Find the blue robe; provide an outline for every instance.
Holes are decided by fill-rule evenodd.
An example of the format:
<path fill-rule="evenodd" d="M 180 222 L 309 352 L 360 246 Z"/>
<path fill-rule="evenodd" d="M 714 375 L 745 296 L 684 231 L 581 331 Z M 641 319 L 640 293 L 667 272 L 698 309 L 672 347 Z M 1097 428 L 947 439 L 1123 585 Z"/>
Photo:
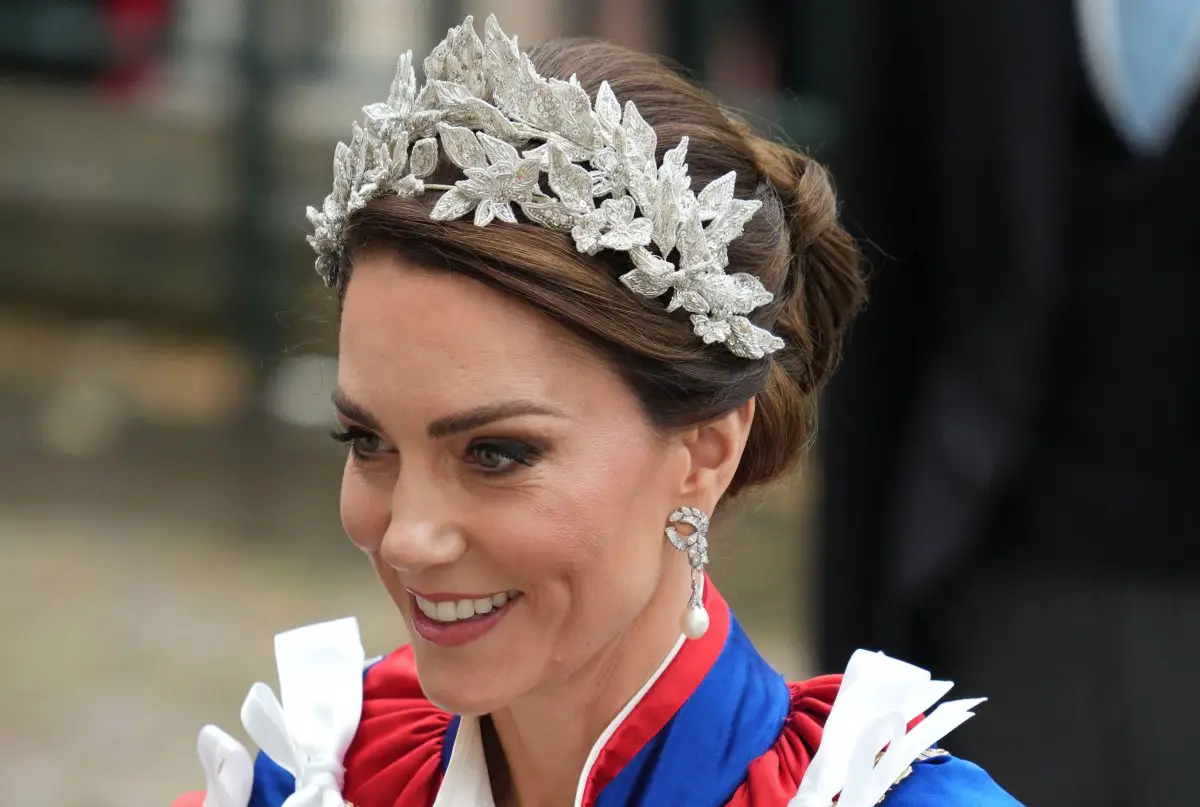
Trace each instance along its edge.
<path fill-rule="evenodd" d="M 840 676 L 828 676 L 790 685 L 762 659 L 711 584 L 704 599 L 713 623 L 702 640 L 681 642 L 642 697 L 623 711 L 597 746 L 582 776 L 577 804 L 586 807 L 787 807 L 820 744 L 822 728 L 837 695 Z M 344 799 L 357 807 L 431 807 L 440 789 L 462 786 L 464 777 L 480 777 L 482 750 L 477 719 L 451 716 L 429 703 L 420 691 L 410 647 L 401 649 L 365 670 L 362 720 L 345 760 Z M 1021 807 L 977 766 L 942 752 L 918 758 L 882 799 L 886 807 Z M 280 807 L 295 788 L 293 777 L 261 753 L 256 762 L 250 807 Z"/>

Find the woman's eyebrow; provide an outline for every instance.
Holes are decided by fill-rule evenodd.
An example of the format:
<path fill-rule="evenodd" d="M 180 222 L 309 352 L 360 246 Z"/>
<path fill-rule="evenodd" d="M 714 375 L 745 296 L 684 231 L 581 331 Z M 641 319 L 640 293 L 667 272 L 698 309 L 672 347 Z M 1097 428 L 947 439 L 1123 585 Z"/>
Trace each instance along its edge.
<path fill-rule="evenodd" d="M 530 400 L 517 399 L 486 404 L 436 419 L 428 424 L 427 433 L 431 438 L 441 439 L 478 428 L 498 421 L 526 415 L 542 415 L 565 418 L 566 414 L 556 407 Z M 338 389 L 332 394 L 333 405 L 342 415 L 369 428 L 377 431 L 381 429 L 380 421 L 364 407 L 347 396 L 342 390 Z"/>
<path fill-rule="evenodd" d="M 333 405 L 342 415 L 371 429 L 379 431 L 381 427 L 378 420 L 362 406 L 351 399 L 340 389 L 336 389 L 333 393 L 332 398 Z"/>
<path fill-rule="evenodd" d="M 478 428 L 497 421 L 532 414 L 565 418 L 566 414 L 555 407 L 529 400 L 518 400 L 491 403 L 457 413 L 432 421 L 426 429 L 430 437 L 438 439 Z"/>

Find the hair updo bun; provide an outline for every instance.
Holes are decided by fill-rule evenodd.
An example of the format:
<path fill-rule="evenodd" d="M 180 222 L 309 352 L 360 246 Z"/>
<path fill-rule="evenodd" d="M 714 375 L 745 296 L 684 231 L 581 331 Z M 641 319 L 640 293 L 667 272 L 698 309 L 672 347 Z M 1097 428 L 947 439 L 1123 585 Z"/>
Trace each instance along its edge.
<path fill-rule="evenodd" d="M 771 328 L 792 349 L 776 352 L 765 388 L 758 394 L 756 421 L 739 472 L 744 485 L 760 484 L 778 477 L 794 464 L 815 435 L 816 397 L 833 370 L 839 357 L 843 333 L 865 299 L 865 282 L 860 271 L 858 250 L 851 236 L 839 223 L 836 196 L 826 169 L 810 157 L 781 144 L 756 137 L 740 122 L 761 170 L 775 188 L 783 204 L 788 236 L 783 240 L 790 255 L 781 284 L 768 286 L 777 291 L 782 305 Z"/>
<path fill-rule="evenodd" d="M 751 313 L 750 320 L 783 338 L 786 347 L 758 361 L 735 357 L 722 344 L 706 345 L 694 334 L 686 312 L 665 313 L 665 298 L 653 300 L 631 293 L 617 279 L 632 267 L 628 254 L 605 251 L 593 257 L 577 252 L 571 236 L 531 223 L 477 227 L 469 220 L 433 221 L 428 217 L 435 200 L 429 196 L 375 198 L 350 218 L 346 238 L 352 261 L 344 283 L 352 279 L 353 259 L 367 251 L 388 250 L 414 263 L 464 273 L 516 297 L 579 334 L 613 365 L 638 396 L 651 423 L 665 430 L 697 424 L 725 414 L 756 395 L 756 416 L 730 494 L 776 479 L 794 466 L 813 434 L 816 397 L 838 358 L 842 334 L 865 296 L 855 244 L 838 222 L 836 200 L 825 169 L 801 153 L 752 134 L 748 125 L 656 58 L 598 41 L 563 39 L 534 46 L 528 55 L 541 76 L 567 79 L 573 74 L 593 98 L 602 81 L 607 81 L 620 102 L 632 101 L 657 134 L 658 160 L 685 135 L 689 138 L 687 160 L 693 188 L 700 188 L 732 170 L 737 173 L 736 198 L 761 200 L 762 206 L 729 247 L 729 271 L 755 274 L 776 299 Z M 461 173 L 445 160 L 431 181 L 452 184 Z"/>

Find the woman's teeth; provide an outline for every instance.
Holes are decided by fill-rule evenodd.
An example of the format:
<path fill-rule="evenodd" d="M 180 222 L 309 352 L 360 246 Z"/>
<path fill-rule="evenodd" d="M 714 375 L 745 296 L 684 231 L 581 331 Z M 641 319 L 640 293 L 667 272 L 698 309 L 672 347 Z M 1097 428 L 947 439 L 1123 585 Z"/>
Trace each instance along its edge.
<path fill-rule="evenodd" d="M 452 622 L 469 619 L 478 615 L 483 615 L 503 607 L 518 595 L 517 591 L 496 593 L 486 598 L 433 602 L 414 594 L 414 598 L 418 607 L 425 616 L 439 622 Z"/>

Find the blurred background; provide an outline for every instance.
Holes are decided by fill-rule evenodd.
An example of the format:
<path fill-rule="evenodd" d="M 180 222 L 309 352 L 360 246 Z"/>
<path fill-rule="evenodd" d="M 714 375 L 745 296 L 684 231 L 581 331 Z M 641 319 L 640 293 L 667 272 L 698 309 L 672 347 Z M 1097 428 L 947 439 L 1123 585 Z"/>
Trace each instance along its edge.
<path fill-rule="evenodd" d="M 1200 569 L 1190 540 L 1200 536 L 1200 320 L 1192 312 L 1200 291 L 1200 111 L 1200 0 L 1013 0 L 985 5 L 929 0 L 6 0 L 0 3 L 0 749 L 7 801 L 20 807 L 159 807 L 202 781 L 193 742 L 206 721 L 237 729 L 239 703 L 254 680 L 274 682 L 273 633 L 313 621 L 356 614 L 370 654 L 404 643 L 398 617 L 338 524 L 337 493 L 344 453 L 327 439 L 336 350 L 335 309 L 313 270 L 303 210 L 329 192 L 331 151 L 365 103 L 383 96 L 401 50 L 422 55 L 467 13 L 494 14 L 525 43 L 564 34 L 594 35 L 670 56 L 761 128 L 833 164 L 848 226 L 861 238 L 873 272 L 873 298 L 825 402 L 819 455 L 785 484 L 728 512 L 713 541 L 713 573 L 765 655 L 789 677 L 841 669 L 854 646 L 883 647 L 996 702 L 954 741 L 1029 805 L 1193 804 L 1184 775 L 1197 714 L 1179 700 L 1200 678 Z"/>

